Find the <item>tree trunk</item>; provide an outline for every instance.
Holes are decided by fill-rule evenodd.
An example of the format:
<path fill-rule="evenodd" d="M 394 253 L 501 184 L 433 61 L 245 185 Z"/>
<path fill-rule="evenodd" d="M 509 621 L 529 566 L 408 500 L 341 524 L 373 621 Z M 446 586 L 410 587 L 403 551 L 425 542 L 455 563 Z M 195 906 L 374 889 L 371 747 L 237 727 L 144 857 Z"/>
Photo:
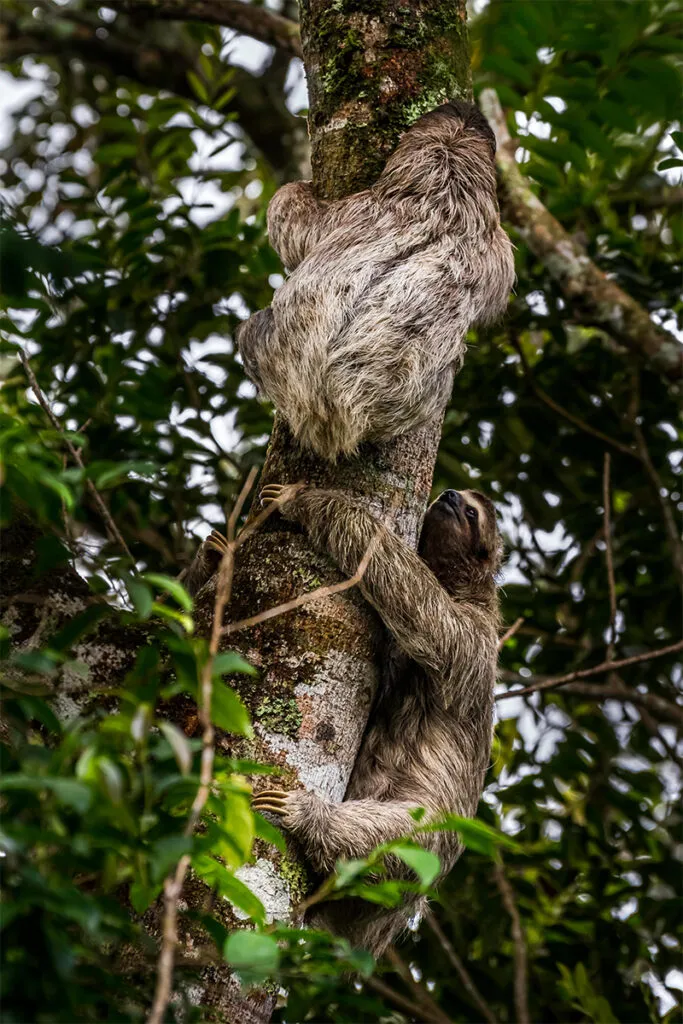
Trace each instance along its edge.
<path fill-rule="evenodd" d="M 336 0 L 301 0 L 302 43 L 310 96 L 309 126 L 315 187 L 322 196 L 335 197 L 363 188 L 375 179 L 404 129 L 447 98 L 471 96 L 465 0 Z M 240 650 L 261 672 L 257 683 L 245 676 L 231 680 L 252 713 L 257 739 L 247 742 L 223 735 L 217 743 L 223 752 L 281 766 L 280 784 L 287 789 L 302 785 L 337 800 L 342 800 L 363 734 L 378 677 L 380 623 L 356 591 L 349 590 L 230 637 L 225 646 Z M 380 444 L 365 444 L 357 455 L 331 466 L 298 448 L 282 419 L 276 419 L 261 482 L 305 482 L 344 490 L 365 498 L 371 510 L 414 546 L 429 494 L 444 412 L 420 431 Z M 229 620 L 239 619 L 341 578 L 328 560 L 312 552 L 301 530 L 274 517 L 239 550 Z M 37 645 L 46 628 L 55 629 L 85 607 L 89 591 L 69 565 L 36 581 L 33 571 L 36 529 L 20 518 L 5 535 L 4 620 L 10 622 L 16 642 Z M 105 622 L 79 643 L 79 656 L 90 668 L 89 680 L 74 680 L 74 692 L 61 680 L 59 702 L 66 714 L 80 710 L 94 689 L 116 687 L 145 639 L 144 632 Z M 291 920 L 293 906 L 306 894 L 307 874 L 294 849 L 285 856 L 259 843 L 256 862 L 241 869 L 240 875 L 265 905 L 269 919 Z M 209 968 L 193 996 L 219 1020 L 235 1024 L 269 1020 L 276 997 L 260 989 L 244 1001 L 226 966 Z M 215 585 L 210 584 L 200 593 L 195 611 L 197 630 L 209 632 L 213 612 Z M 189 907 L 200 905 L 207 889 L 193 878 L 182 893 Z M 241 924 L 224 900 L 219 911 L 226 926 Z M 28 592 L 36 599 L 9 604 L 8 598 Z M 158 916 L 150 915 L 150 931 L 158 933 Z"/>
<path fill-rule="evenodd" d="M 408 4 L 395 0 L 338 0 L 301 0 L 301 33 L 310 100 L 309 119 L 314 185 L 321 197 L 339 197 L 360 189 L 375 180 L 403 130 L 425 112 L 452 97 L 471 98 L 465 0 L 422 0 Z M 379 622 L 355 591 L 346 591 L 229 637 L 227 646 L 238 649 L 260 669 L 260 681 L 231 680 L 250 709 L 258 739 L 248 747 L 248 755 L 283 768 L 278 784 L 289 790 L 300 785 L 337 800 L 342 800 L 363 734 L 378 676 Z M 260 484 L 304 481 L 315 486 L 337 488 L 365 498 L 371 510 L 414 546 L 429 495 L 444 413 L 421 430 L 382 444 L 364 444 L 358 454 L 331 466 L 298 447 L 282 419 L 276 419 Z M 328 560 L 312 552 L 300 529 L 273 517 L 239 552 L 229 617 L 234 621 L 289 600 L 300 593 L 341 579 Z M 239 873 L 264 903 L 270 917 L 287 918 L 306 890 L 306 870 L 292 850 L 286 857 L 264 847 L 256 862 Z M 207 629 L 213 609 L 214 589 L 209 585 L 200 596 L 198 616 Z M 244 754 L 246 744 L 225 740 L 226 753 Z"/>

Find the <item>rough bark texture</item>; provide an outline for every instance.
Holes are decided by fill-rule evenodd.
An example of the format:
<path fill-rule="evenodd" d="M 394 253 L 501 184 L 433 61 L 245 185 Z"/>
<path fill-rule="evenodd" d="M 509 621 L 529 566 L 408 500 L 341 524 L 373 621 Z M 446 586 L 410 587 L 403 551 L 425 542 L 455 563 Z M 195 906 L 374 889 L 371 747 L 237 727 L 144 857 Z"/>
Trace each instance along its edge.
<path fill-rule="evenodd" d="M 364 187 L 375 179 L 403 129 L 423 113 L 451 97 L 471 95 L 465 0 L 409 4 L 386 0 L 367 2 L 309 0 L 301 5 L 303 51 L 310 92 L 309 130 L 312 146 L 314 182 L 320 195 L 336 197 Z M 239 649 L 261 670 L 260 682 L 234 680 L 253 716 L 257 739 L 248 750 L 225 737 L 226 749 L 281 765 L 283 788 L 301 785 L 338 800 L 343 797 L 365 727 L 378 675 L 378 621 L 357 594 L 349 591 L 230 637 L 227 646 Z M 442 416 L 422 430 L 387 443 L 365 445 L 356 456 L 331 466 L 298 448 L 284 422 L 276 421 L 260 483 L 305 481 L 318 486 L 338 488 L 365 497 L 371 510 L 414 545 L 429 494 L 441 429 Z M 332 564 L 311 551 L 301 531 L 275 518 L 239 552 L 230 617 L 233 621 L 340 578 Z M 266 848 L 254 863 L 239 873 L 264 902 L 270 917 L 287 918 L 307 887 L 306 871 L 293 852 L 285 858 Z M 213 606 L 214 587 L 210 584 L 201 592 L 197 611 L 206 629 Z"/>
<path fill-rule="evenodd" d="M 534 255 L 542 261 L 569 301 L 576 316 L 584 322 L 603 328 L 616 340 L 641 357 L 670 379 L 677 380 L 683 376 L 683 346 L 674 337 L 654 323 L 645 309 L 611 280 L 594 264 L 581 245 L 574 241 L 535 195 L 516 164 L 515 155 L 516 141 L 510 137 L 496 92 L 485 89 L 480 100 L 482 109 L 496 135 L 498 148 L 496 158 L 499 176 L 499 193 L 503 218 L 516 228 Z"/>

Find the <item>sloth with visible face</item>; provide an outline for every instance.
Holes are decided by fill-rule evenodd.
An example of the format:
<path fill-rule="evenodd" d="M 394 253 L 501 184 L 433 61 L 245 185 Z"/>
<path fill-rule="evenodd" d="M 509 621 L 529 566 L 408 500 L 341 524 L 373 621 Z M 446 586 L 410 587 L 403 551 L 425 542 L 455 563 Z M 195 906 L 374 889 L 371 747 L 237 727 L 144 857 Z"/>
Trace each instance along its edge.
<path fill-rule="evenodd" d="M 382 525 L 358 502 L 339 492 L 305 489 L 289 497 L 292 490 L 269 484 L 262 493 L 264 503 L 278 501 L 282 515 L 303 525 L 316 548 L 330 555 L 346 575 L 353 575 L 371 543 L 373 551 L 359 589 L 380 615 L 388 631 L 388 648 L 380 688 L 344 801 L 338 804 L 308 791 L 265 790 L 254 798 L 254 808 L 277 814 L 299 842 L 315 871 L 330 874 L 338 858 L 363 857 L 378 844 L 411 833 L 416 823 L 410 812 L 422 806 L 429 821 L 449 812 L 468 817 L 475 816 L 490 755 L 499 618 L 495 576 L 502 557 L 493 503 L 479 492 L 446 490 L 427 510 L 417 553 Z M 417 896 L 394 910 L 378 909 L 360 901 L 325 904 L 315 917 L 322 925 L 379 955 L 425 901 Z M 420 841 L 440 856 L 443 875 L 449 871 L 463 849 L 455 832 L 424 833 Z M 403 875 L 407 871 L 396 862 L 390 870 Z"/>
<path fill-rule="evenodd" d="M 274 196 L 268 208 L 269 238 L 291 275 L 275 293 L 272 304 L 240 326 L 236 338 L 247 373 L 281 413 L 300 442 L 328 460 L 353 453 L 363 440 L 386 440 L 418 428 L 442 412 L 463 359 L 468 328 L 496 319 L 505 309 L 514 277 L 512 246 L 499 222 L 494 161 L 496 141 L 482 113 L 472 104 L 454 100 L 423 116 L 404 134 L 377 182 L 366 190 L 337 201 L 318 201 L 309 182 L 285 184 Z"/>

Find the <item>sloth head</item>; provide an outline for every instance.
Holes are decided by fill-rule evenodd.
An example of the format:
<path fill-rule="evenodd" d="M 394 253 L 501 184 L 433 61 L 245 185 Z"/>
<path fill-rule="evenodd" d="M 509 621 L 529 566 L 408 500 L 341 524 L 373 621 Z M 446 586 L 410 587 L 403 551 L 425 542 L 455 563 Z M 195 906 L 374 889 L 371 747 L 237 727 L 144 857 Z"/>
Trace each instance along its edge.
<path fill-rule="evenodd" d="M 470 490 L 458 491 L 449 489 L 443 492 L 430 506 L 426 514 L 420 539 L 419 553 L 449 593 L 461 593 L 464 586 L 485 598 L 495 586 L 495 575 L 500 567 L 502 556 L 502 547 L 496 520 L 495 509 L 491 500 L 479 492 Z"/>
<path fill-rule="evenodd" d="M 407 219 L 421 220 L 437 215 L 442 228 L 463 230 L 470 234 L 488 233 L 498 228 L 499 218 L 496 194 L 495 161 L 496 144 L 494 135 L 484 116 L 474 104 L 455 99 L 423 115 L 403 135 L 372 190 L 379 202 L 388 202 Z"/>

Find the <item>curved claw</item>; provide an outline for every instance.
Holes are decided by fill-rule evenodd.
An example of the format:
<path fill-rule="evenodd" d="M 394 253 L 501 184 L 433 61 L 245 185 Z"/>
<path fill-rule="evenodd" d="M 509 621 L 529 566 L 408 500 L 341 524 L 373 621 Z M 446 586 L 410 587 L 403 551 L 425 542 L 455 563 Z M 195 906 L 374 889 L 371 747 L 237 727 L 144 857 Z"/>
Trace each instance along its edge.
<path fill-rule="evenodd" d="M 281 817 L 285 815 L 285 809 L 284 805 L 278 805 L 265 802 L 259 803 L 252 803 L 252 808 L 259 812 L 266 811 Z"/>
<path fill-rule="evenodd" d="M 276 815 L 284 816 L 286 812 L 286 806 L 287 800 L 290 794 L 282 790 L 264 790 L 255 795 L 252 799 L 252 808 L 257 811 L 267 811 Z"/>
<path fill-rule="evenodd" d="M 282 496 L 285 489 L 285 485 L 277 484 L 266 484 L 263 488 L 260 494 L 260 501 L 262 506 L 266 507 L 274 502 L 277 502 Z"/>
<path fill-rule="evenodd" d="M 228 547 L 228 541 L 219 531 L 213 530 L 204 542 L 204 546 L 209 549 L 216 551 L 222 555 L 225 553 Z"/>

